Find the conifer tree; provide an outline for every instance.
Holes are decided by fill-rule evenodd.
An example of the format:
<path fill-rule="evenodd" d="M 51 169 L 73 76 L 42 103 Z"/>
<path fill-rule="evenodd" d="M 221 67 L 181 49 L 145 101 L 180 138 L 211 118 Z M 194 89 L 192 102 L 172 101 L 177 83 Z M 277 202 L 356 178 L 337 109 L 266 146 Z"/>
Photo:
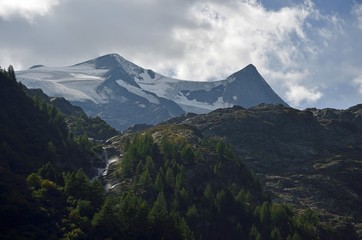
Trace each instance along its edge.
<path fill-rule="evenodd" d="M 149 214 L 149 219 L 150 217 L 151 222 L 163 221 L 167 221 L 168 214 L 167 205 L 164 193 L 162 192 L 163 191 L 159 192 L 157 199 L 154 203 L 152 208 Z"/>
<path fill-rule="evenodd" d="M 156 180 L 155 178 L 155 182 L 154 184 L 157 191 L 162 192 L 164 189 L 163 179 L 160 172 L 157 175 Z"/>
<path fill-rule="evenodd" d="M 146 168 L 143 172 L 141 176 L 140 177 L 140 183 L 145 187 L 149 187 L 151 184 L 151 180 L 149 170 Z"/>
<path fill-rule="evenodd" d="M 169 166 L 169 168 L 167 168 L 166 173 L 166 180 L 168 185 L 173 188 L 175 184 L 175 178 L 172 170 Z"/>

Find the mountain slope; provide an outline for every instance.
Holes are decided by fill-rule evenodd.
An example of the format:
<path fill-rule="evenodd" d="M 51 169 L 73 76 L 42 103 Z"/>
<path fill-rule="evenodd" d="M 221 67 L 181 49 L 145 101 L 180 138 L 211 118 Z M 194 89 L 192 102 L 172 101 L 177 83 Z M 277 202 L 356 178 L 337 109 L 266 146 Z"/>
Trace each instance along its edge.
<path fill-rule="evenodd" d="M 89 173 L 92 169 L 92 162 L 96 157 L 84 151 L 70 138 L 63 118 L 55 108 L 45 103 L 38 107 L 23 91 L 24 87 L 16 81 L 14 72 L 12 68 L 7 71 L 0 69 L 0 191 L 0 239 L 53 239 L 54 226 L 52 220 L 34 198 L 26 182 L 27 175 L 36 171 L 47 163 L 51 163 L 54 168 L 60 171 L 69 171 L 82 168 Z M 62 198 L 52 192 L 50 196 L 54 198 Z M 52 186 L 48 181 L 47 185 L 50 189 Z"/>
<path fill-rule="evenodd" d="M 86 170 L 90 170 L 90 163 L 87 154 L 81 152 L 73 141 L 69 137 L 68 130 L 62 116 L 57 109 L 44 103 L 38 106 L 23 92 L 23 88 L 8 72 L 0 72 L 0 106 L 1 110 L 0 119 L 1 164 L 8 166 L 17 174 L 26 174 L 37 169 L 50 160 L 59 168 L 77 169 L 82 167 Z"/>
<path fill-rule="evenodd" d="M 353 222 L 361 229 L 362 215 L 362 189 L 360 183 L 362 179 L 362 163 L 360 157 L 362 153 L 362 105 L 357 105 L 346 110 L 326 109 L 309 109 L 302 111 L 281 106 L 262 105 L 248 109 L 237 107 L 226 109 L 220 109 L 207 114 L 181 116 L 164 124 L 185 124 L 194 127 L 205 136 L 221 138 L 233 145 L 249 167 L 259 176 L 265 188 L 272 193 L 273 201 L 288 203 L 300 208 L 310 208 L 316 210 L 327 221 L 336 221 L 335 228 L 346 229 L 351 227 L 352 219 L 345 221 L 350 217 L 354 218 Z"/>
<path fill-rule="evenodd" d="M 285 205 L 271 202 L 269 197 L 261 188 L 258 180 L 248 169 L 230 145 L 226 144 L 221 140 L 204 136 L 197 128 L 186 124 L 166 124 L 153 127 L 135 134 L 122 134 L 107 141 L 109 148 L 113 148 L 122 153 L 119 160 L 113 163 L 105 178 L 106 183 L 111 185 L 108 189 L 109 194 L 120 194 L 126 196 L 122 202 L 127 202 L 130 196 L 136 196 L 142 199 L 144 205 L 149 207 L 149 219 L 160 223 L 158 230 L 169 232 L 173 230 L 175 218 L 178 222 L 175 226 L 188 226 L 195 238 L 188 237 L 184 239 L 331 239 L 327 237 L 318 238 L 320 227 L 316 215 L 310 210 L 296 212 L 291 208 Z M 137 227 L 145 226 L 144 217 L 130 219 L 134 222 L 142 222 L 119 232 L 130 232 L 130 236 L 137 236 L 146 230 L 137 231 Z M 168 235 L 154 237 L 151 239 L 179 239 L 176 234 L 172 237 Z M 117 211 L 115 204 L 107 207 Z M 108 220 L 112 225 L 119 221 L 116 217 L 115 222 Z M 99 224 L 102 229 L 106 228 L 106 224 Z M 122 238 L 114 232 L 115 238 Z"/>
<path fill-rule="evenodd" d="M 250 65 L 225 79 L 211 82 L 188 81 L 169 78 L 149 70 L 144 69 L 130 62 L 116 54 L 110 54 L 68 67 L 54 68 L 37 65 L 29 69 L 17 73 L 18 80 L 29 88 L 41 88 L 48 96 L 57 97 L 63 97 L 74 104 L 81 107 L 89 116 L 99 116 L 118 130 L 122 130 L 134 124 L 140 123 L 155 124 L 186 112 L 205 113 L 216 109 L 238 105 L 245 107 L 250 107 L 262 103 L 267 103 L 287 105 L 283 100 L 278 97 L 258 72 L 254 66 Z"/>
<path fill-rule="evenodd" d="M 44 102 L 58 109 L 62 114 L 64 118 L 70 133 L 78 137 L 81 136 L 86 136 L 93 139 L 97 140 L 104 141 L 119 133 L 115 129 L 111 127 L 103 120 L 98 117 L 88 117 L 85 113 L 80 107 L 72 105 L 69 101 L 61 97 L 54 97 L 50 98 L 40 89 L 27 89 L 24 85 L 23 91 L 36 102 Z"/>

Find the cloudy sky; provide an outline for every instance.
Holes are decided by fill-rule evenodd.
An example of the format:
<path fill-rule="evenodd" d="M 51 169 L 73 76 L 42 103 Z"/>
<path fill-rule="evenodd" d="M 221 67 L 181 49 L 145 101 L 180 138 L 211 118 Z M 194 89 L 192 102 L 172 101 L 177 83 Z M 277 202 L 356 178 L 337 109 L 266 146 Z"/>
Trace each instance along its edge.
<path fill-rule="evenodd" d="M 107 53 L 116 53 L 141 66 L 171 77 L 204 81 L 224 78 L 241 69 L 250 63 L 254 64 L 266 80 L 279 95 L 292 106 L 297 108 L 316 107 L 346 108 L 355 104 L 362 103 L 362 0 L 188 0 L 13 0 L 0 0 L 0 66 L 5 67 L 11 64 L 18 70 L 25 69 L 36 64 L 43 64 L 49 66 L 69 66 Z"/>

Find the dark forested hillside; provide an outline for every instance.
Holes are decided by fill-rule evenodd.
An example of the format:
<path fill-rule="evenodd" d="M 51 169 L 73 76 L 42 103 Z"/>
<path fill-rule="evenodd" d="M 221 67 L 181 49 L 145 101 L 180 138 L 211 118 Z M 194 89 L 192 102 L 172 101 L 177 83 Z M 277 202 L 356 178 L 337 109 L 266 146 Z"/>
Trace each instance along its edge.
<path fill-rule="evenodd" d="M 77 144 L 70 138 L 66 124 L 62 115 L 56 108 L 43 102 L 38 104 L 25 95 L 20 84 L 16 82 L 15 76 L 11 67 L 8 71 L 1 70 L 0 89 L 0 105 L 1 113 L 0 117 L 1 165 L 18 174 L 26 174 L 37 169 L 41 166 L 49 161 L 53 162 L 58 167 L 68 169 L 85 168 L 89 168 L 90 164 L 88 162 L 87 155 L 79 150 Z"/>
<path fill-rule="evenodd" d="M 99 117 L 88 117 L 80 107 L 72 105 L 70 102 L 63 98 L 59 97 L 50 97 L 43 93 L 42 89 L 27 89 L 24 85 L 23 89 L 27 96 L 31 97 L 34 101 L 38 105 L 44 102 L 54 107 L 61 112 L 64 118 L 70 133 L 76 136 L 80 136 L 87 135 L 87 137 L 92 138 L 96 140 L 106 140 L 112 137 L 118 133 L 118 132 Z"/>
<path fill-rule="evenodd" d="M 47 214 L 41 211 L 39 204 L 34 199 L 26 183 L 26 178 L 28 174 L 35 172 L 48 162 L 59 172 L 54 175 L 59 175 L 61 171 L 73 171 L 82 167 L 87 172 L 91 171 L 91 162 L 94 158 L 87 149 L 82 149 L 70 136 L 64 119 L 57 109 L 45 103 L 37 104 L 31 99 L 25 95 L 22 85 L 17 83 L 13 68 L 9 67 L 8 71 L 0 69 L 0 200 L 1 204 L 0 211 L 1 218 L 0 239 L 16 239 L 17 237 L 25 239 L 47 239 L 47 236 L 52 229 Z"/>
<path fill-rule="evenodd" d="M 183 124 L 175 125 L 171 124 L 153 127 L 140 133 L 118 136 L 109 141 L 110 145 L 122 152 L 121 160 L 113 167 L 113 171 L 107 175 L 106 182 L 111 183 L 109 190 L 112 194 L 120 194 L 119 202 L 135 200 L 142 209 L 132 205 L 118 206 L 110 204 L 107 209 L 115 215 L 105 215 L 106 208 L 96 215 L 96 226 L 105 228 L 104 221 L 112 222 L 112 235 L 118 238 L 127 237 L 122 234 L 129 234 L 141 238 L 144 231 L 148 229 L 148 236 L 155 236 L 151 239 L 288 239 L 330 239 L 334 233 L 320 225 L 317 213 L 307 208 L 298 211 L 282 203 L 273 203 L 268 195 L 262 189 L 255 175 L 249 170 L 230 145 L 219 139 L 206 137 L 195 127 Z M 131 217 L 121 210 L 130 207 L 139 214 L 137 218 L 132 218 L 133 224 L 124 226 L 122 222 Z M 351 239 L 355 239 L 355 234 L 353 230 L 348 235 Z M 122 226 L 122 230 L 116 231 L 117 227 Z M 337 236 L 333 239 L 345 239 Z M 146 224 L 149 228 L 143 229 Z"/>

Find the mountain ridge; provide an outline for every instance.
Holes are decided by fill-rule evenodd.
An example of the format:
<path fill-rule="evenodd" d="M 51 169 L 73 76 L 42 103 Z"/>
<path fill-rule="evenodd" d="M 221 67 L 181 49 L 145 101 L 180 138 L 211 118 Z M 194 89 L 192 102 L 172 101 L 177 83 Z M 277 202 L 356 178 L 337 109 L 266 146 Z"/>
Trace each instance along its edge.
<path fill-rule="evenodd" d="M 287 203 L 305 208 L 319 209 L 320 214 L 329 218 L 339 216 L 353 216 L 356 222 L 361 222 L 361 202 L 362 189 L 358 183 L 362 178 L 360 155 L 362 151 L 362 105 L 357 105 L 344 110 L 330 109 L 313 109 L 299 110 L 282 106 L 268 105 L 263 104 L 249 109 L 237 107 L 217 110 L 207 114 L 182 116 L 164 124 L 188 125 L 194 127 L 205 136 L 220 138 L 233 145 L 249 167 L 255 172 L 272 194 L 274 201 Z"/>
<path fill-rule="evenodd" d="M 223 79 L 215 81 L 204 82 L 193 80 L 181 80 L 167 77 L 148 69 L 143 68 L 129 61 L 117 54 L 112 53 L 105 55 L 67 67 L 52 68 L 38 65 L 30 69 L 17 72 L 17 79 L 29 88 L 41 88 L 48 96 L 57 97 L 63 97 L 73 104 L 81 107 L 90 116 L 99 116 L 116 129 L 122 130 L 134 124 L 155 124 L 186 112 L 206 113 L 219 108 L 231 107 L 237 105 L 249 107 L 262 103 L 282 104 L 288 106 L 271 88 L 257 70 L 255 66 L 251 64 Z M 160 113 L 155 116 L 155 112 Z"/>

